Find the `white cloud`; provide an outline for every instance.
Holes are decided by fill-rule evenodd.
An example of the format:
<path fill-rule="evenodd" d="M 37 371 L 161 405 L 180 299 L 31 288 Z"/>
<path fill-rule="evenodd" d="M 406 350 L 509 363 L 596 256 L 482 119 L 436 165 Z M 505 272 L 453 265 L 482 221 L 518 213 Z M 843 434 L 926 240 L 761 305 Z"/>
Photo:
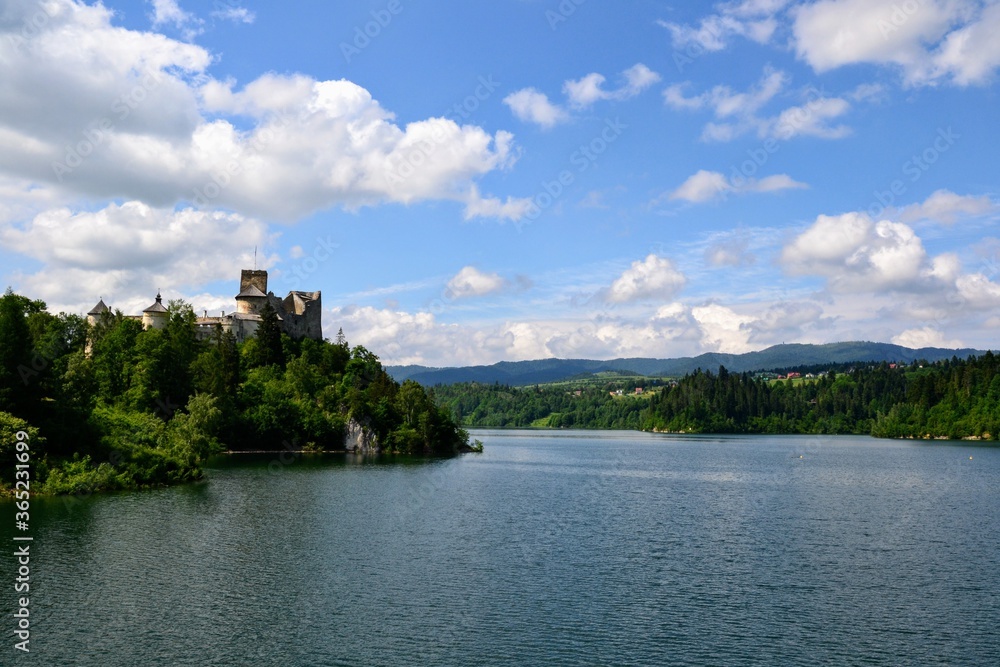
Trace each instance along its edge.
<path fill-rule="evenodd" d="M 701 329 L 702 333 L 702 344 L 705 349 L 726 353 L 742 353 L 751 351 L 756 348 L 749 343 L 750 333 L 745 326 L 753 322 L 753 317 L 739 314 L 727 307 L 717 304 L 708 305 L 692 308 L 691 312 Z"/>
<path fill-rule="evenodd" d="M 962 303 L 976 308 L 993 310 L 1000 307 L 1000 286 L 981 273 L 976 273 L 958 277 L 956 284 L 959 297 Z"/>
<path fill-rule="evenodd" d="M 643 260 L 637 260 L 614 281 L 605 295 L 606 300 L 611 303 L 623 303 L 645 299 L 664 300 L 670 298 L 684 286 L 686 280 L 683 274 L 677 270 L 669 259 L 650 254 Z"/>
<path fill-rule="evenodd" d="M 569 120 L 569 114 L 563 109 L 549 101 L 547 96 L 533 88 L 524 88 L 506 96 L 503 101 L 512 111 L 517 118 L 523 121 L 536 124 L 543 128 L 547 129 L 565 121 Z"/>
<path fill-rule="evenodd" d="M 705 248 L 704 255 L 705 262 L 709 265 L 715 267 L 751 265 L 756 261 L 753 254 L 749 252 L 749 241 L 747 237 L 742 235 L 731 238 L 721 239 Z"/>
<path fill-rule="evenodd" d="M 153 19 L 154 26 L 159 26 L 170 23 L 180 27 L 194 18 L 191 14 L 181 9 L 176 0 L 150 0 L 154 10 Z"/>
<path fill-rule="evenodd" d="M 783 111 L 777 116 L 759 125 L 758 133 L 762 138 L 771 137 L 787 140 L 797 136 L 810 136 L 827 139 L 838 139 L 848 136 L 852 130 L 846 125 L 829 126 L 828 122 L 845 114 L 850 108 L 850 104 L 845 99 L 820 97 L 800 106 L 791 107 Z"/>
<path fill-rule="evenodd" d="M 787 175 L 781 174 L 769 176 L 759 179 L 746 179 L 737 186 L 731 183 L 722 173 L 703 170 L 699 170 L 668 196 L 672 200 L 683 200 L 694 203 L 701 203 L 725 197 L 729 194 L 760 193 L 775 192 L 788 189 L 796 189 L 807 188 L 806 184 L 798 182 Z"/>
<path fill-rule="evenodd" d="M 700 51 L 716 52 L 727 48 L 732 37 L 738 36 L 747 38 L 757 43 L 764 44 L 769 43 L 778 26 L 775 16 L 787 5 L 789 0 L 748 0 L 744 2 L 729 2 L 716 5 L 717 13 L 705 17 L 695 26 L 663 21 L 657 22 L 670 32 L 673 48 L 696 54 Z"/>
<path fill-rule="evenodd" d="M 509 285 L 508 281 L 497 273 L 485 273 L 472 266 L 465 266 L 448 281 L 446 294 L 455 299 L 483 296 L 503 290 Z"/>
<path fill-rule="evenodd" d="M 685 84 L 673 84 L 664 91 L 664 99 L 668 106 L 676 109 L 695 110 L 709 107 L 717 118 L 725 118 L 733 116 L 748 116 L 753 114 L 775 97 L 787 84 L 790 78 L 784 72 L 767 67 L 764 71 L 761 80 L 745 92 L 735 92 L 729 86 L 719 85 L 704 93 L 690 98 L 684 95 Z"/>
<path fill-rule="evenodd" d="M 873 222 L 865 213 L 848 213 L 837 216 L 822 215 L 805 231 L 784 248 L 781 255 L 782 264 L 792 275 L 819 275 L 827 277 L 829 286 L 835 290 L 860 291 L 876 291 L 890 289 L 919 290 L 924 278 L 930 277 L 930 264 L 920 238 L 905 224 L 887 221 Z"/>
<path fill-rule="evenodd" d="M 318 81 L 302 75 L 265 75 L 238 90 L 233 82 L 217 82 L 205 76 L 212 59 L 205 49 L 155 34 L 114 27 L 112 13 L 102 6 L 81 5 L 65 0 L 46 3 L 47 20 L 30 41 L 18 35 L 21 22 L 39 12 L 37 3 L 20 3 L 0 28 L 0 80 L 5 81 L 5 93 L 0 99 L 0 171 L 18 179 L 94 199 L 139 199 L 159 208 L 191 202 L 210 208 L 226 208 L 256 217 L 294 219 L 337 205 L 350 209 L 390 202 L 407 204 L 427 200 L 470 201 L 477 177 L 510 167 L 516 159 L 512 135 L 501 130 L 492 135 L 477 127 L 435 117 L 402 125 L 363 88 L 349 81 Z M 239 124 L 215 116 L 221 113 L 245 115 L 250 122 Z M 161 19 L 176 15 L 171 4 L 162 4 Z M 502 213 L 513 214 L 513 207 L 500 208 Z"/>
<path fill-rule="evenodd" d="M 43 267 L 35 273 L 15 276 L 20 290 L 47 301 L 54 310 L 66 309 L 70 312 L 86 312 L 101 295 L 125 305 L 137 306 L 158 288 L 170 291 L 189 290 L 217 280 L 235 280 L 240 271 L 253 261 L 253 247 L 270 247 L 274 240 L 263 223 L 236 214 L 210 213 L 188 209 L 179 211 L 156 209 L 140 202 L 131 201 L 94 211 L 74 211 L 64 208 L 48 210 L 24 224 L 0 226 L 0 240 L 3 246 L 40 262 Z M 274 263 L 278 258 L 261 255 L 261 264 Z"/>
<path fill-rule="evenodd" d="M 470 189 L 465 201 L 465 211 L 464 216 L 466 220 L 482 217 L 503 220 L 519 221 L 534 210 L 536 206 L 531 198 L 517 198 L 509 196 L 504 200 L 494 197 L 482 197 L 474 184 Z"/>
<path fill-rule="evenodd" d="M 732 189 L 727 179 L 722 173 L 704 170 L 699 170 L 698 172 L 686 179 L 684 183 L 671 193 L 669 197 L 672 200 L 683 200 L 696 203 L 706 202 L 723 196 Z"/>
<path fill-rule="evenodd" d="M 785 89 L 790 79 L 785 72 L 766 67 L 760 80 L 744 92 L 735 91 L 728 86 L 720 85 L 700 94 L 689 97 L 684 93 L 689 84 L 673 84 L 663 91 L 664 103 L 670 108 L 687 111 L 710 110 L 717 120 L 706 124 L 701 137 L 702 141 L 717 142 L 729 141 L 753 131 L 762 139 L 788 140 L 796 136 L 812 136 L 829 139 L 837 139 L 850 135 L 850 129 L 844 125 L 830 126 L 830 121 L 850 111 L 850 103 L 841 97 L 827 97 L 823 91 L 812 88 L 805 92 L 810 99 L 804 104 L 790 107 L 773 116 L 765 116 L 759 113 Z M 875 93 L 863 91 L 868 97 Z"/>
<path fill-rule="evenodd" d="M 985 84 L 1000 64 L 1000 43 L 995 38 L 1000 25 L 1000 4 L 970 0 L 923 0 L 911 3 L 873 2 L 866 0 L 825 0 L 794 8 L 793 31 L 796 53 L 819 73 L 851 64 L 871 63 L 894 66 L 901 70 L 905 81 L 914 86 L 949 80 L 959 85 Z"/>
<path fill-rule="evenodd" d="M 174 26 L 181 31 L 185 39 L 191 40 L 203 32 L 203 22 L 192 14 L 180 8 L 176 0 L 148 0 L 153 6 L 152 24 L 154 28 L 161 28 L 165 25 L 169 24 Z"/>
<path fill-rule="evenodd" d="M 631 98 L 637 95 L 660 80 L 661 76 L 641 63 L 639 63 L 621 73 L 626 82 L 619 88 L 611 91 L 604 89 L 605 77 L 598 73 L 591 73 L 578 80 L 565 81 L 563 89 L 571 105 L 577 108 L 585 108 L 600 100 L 623 100 Z"/>
<path fill-rule="evenodd" d="M 963 347 L 962 341 L 955 339 L 947 339 L 943 332 L 930 326 L 908 329 L 890 339 L 892 343 L 906 347 L 916 349 L 927 347 L 950 348 L 959 348 Z"/>
<path fill-rule="evenodd" d="M 217 8 L 212 12 L 210 16 L 217 18 L 230 21 L 236 23 L 252 24 L 256 18 L 256 14 L 252 11 L 240 6 L 230 5 L 221 7 L 216 3 Z"/>
<path fill-rule="evenodd" d="M 945 189 L 934 191 L 923 203 L 909 205 L 899 210 L 899 221 L 909 223 L 924 220 L 939 222 L 948 225 L 954 224 L 960 217 L 976 217 L 989 214 L 998 210 L 998 206 L 988 196 L 962 196 Z"/>

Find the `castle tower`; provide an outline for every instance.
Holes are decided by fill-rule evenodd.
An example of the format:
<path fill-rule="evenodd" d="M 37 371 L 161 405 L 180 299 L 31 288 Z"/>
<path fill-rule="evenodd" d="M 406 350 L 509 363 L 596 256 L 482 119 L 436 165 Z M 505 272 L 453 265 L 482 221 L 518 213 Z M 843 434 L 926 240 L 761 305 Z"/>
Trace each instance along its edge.
<path fill-rule="evenodd" d="M 244 269 L 241 273 L 240 293 L 236 297 L 237 312 L 244 314 L 258 314 L 267 300 L 267 270 L 250 270 Z"/>
<path fill-rule="evenodd" d="M 267 291 L 268 275 L 266 270 L 256 270 L 242 269 L 241 274 L 240 292 L 242 292 L 252 285 L 257 288 L 260 292 L 266 295 Z"/>
<path fill-rule="evenodd" d="M 103 301 L 102 297 L 97 304 L 87 313 L 87 321 L 91 326 L 95 326 L 100 319 L 101 315 L 106 312 L 110 312 L 107 306 Z"/>
<path fill-rule="evenodd" d="M 142 322 L 144 329 L 165 329 L 169 319 L 169 311 L 162 304 L 162 299 L 159 290 L 154 303 L 143 311 Z"/>

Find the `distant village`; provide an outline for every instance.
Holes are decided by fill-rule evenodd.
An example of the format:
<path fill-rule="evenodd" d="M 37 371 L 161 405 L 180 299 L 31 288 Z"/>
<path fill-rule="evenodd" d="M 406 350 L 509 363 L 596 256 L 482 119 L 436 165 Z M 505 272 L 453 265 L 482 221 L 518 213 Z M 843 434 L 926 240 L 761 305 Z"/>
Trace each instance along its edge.
<path fill-rule="evenodd" d="M 223 312 L 217 317 L 209 317 L 207 310 L 195 321 L 196 333 L 200 339 L 207 339 L 214 335 L 217 326 L 224 332 L 232 332 L 239 343 L 255 335 L 261 320 L 260 312 L 268 302 L 276 313 L 280 329 L 294 339 L 310 338 L 322 340 L 322 311 L 321 292 L 290 291 L 283 300 L 268 290 L 268 275 L 266 270 L 245 269 L 241 272 L 239 293 L 235 297 L 235 310 L 229 313 Z M 162 296 L 158 290 L 154 302 L 139 315 L 127 315 L 130 319 L 140 320 L 145 329 L 165 329 L 169 320 L 169 312 L 162 302 Z M 92 325 L 97 323 L 101 316 L 111 310 L 102 298 L 87 314 L 87 319 Z"/>

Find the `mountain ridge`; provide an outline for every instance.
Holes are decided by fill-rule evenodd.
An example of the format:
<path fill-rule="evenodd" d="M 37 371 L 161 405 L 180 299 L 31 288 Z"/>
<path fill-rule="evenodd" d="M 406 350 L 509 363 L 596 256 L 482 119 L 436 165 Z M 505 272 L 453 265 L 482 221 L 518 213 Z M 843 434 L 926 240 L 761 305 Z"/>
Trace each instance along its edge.
<path fill-rule="evenodd" d="M 699 368 L 713 370 L 722 365 L 734 373 L 814 365 L 859 362 L 909 362 L 924 359 L 931 362 L 952 357 L 965 358 L 972 355 L 982 355 L 987 351 L 968 348 L 953 349 L 932 347 L 910 348 L 893 344 L 864 341 L 848 341 L 838 343 L 816 344 L 789 343 L 772 346 L 763 350 L 739 354 L 711 352 L 692 357 L 662 359 L 641 357 L 600 360 L 555 358 L 520 361 L 503 361 L 488 365 L 457 367 L 430 367 L 418 365 L 387 366 L 386 370 L 398 383 L 410 378 L 425 386 L 463 382 L 499 383 L 520 386 L 563 380 L 575 376 L 606 371 L 628 371 L 647 376 L 676 376 L 688 374 Z"/>

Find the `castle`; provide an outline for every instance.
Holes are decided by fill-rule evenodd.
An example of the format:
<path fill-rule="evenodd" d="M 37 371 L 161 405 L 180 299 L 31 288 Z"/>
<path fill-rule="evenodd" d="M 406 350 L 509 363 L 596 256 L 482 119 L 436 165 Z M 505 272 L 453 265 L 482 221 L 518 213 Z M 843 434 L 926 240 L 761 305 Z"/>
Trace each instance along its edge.
<path fill-rule="evenodd" d="M 216 326 L 220 326 L 224 332 L 232 332 L 240 343 L 254 335 L 261 320 L 260 312 L 265 303 L 270 303 L 277 315 L 279 326 L 283 332 L 295 339 L 310 338 L 318 340 L 323 339 L 321 317 L 322 307 L 320 291 L 311 292 L 291 291 L 283 300 L 267 290 L 268 275 L 266 270 L 243 269 L 241 273 L 240 290 L 236 297 L 236 310 L 228 314 L 224 312 L 218 317 L 209 317 L 207 312 L 196 320 L 196 333 L 200 339 L 207 339 L 214 335 Z M 165 329 L 169 319 L 169 312 L 162 302 L 162 295 L 158 292 L 154 302 L 139 315 L 128 316 L 142 322 L 144 329 Z M 92 326 L 103 313 L 111 311 L 102 299 L 86 316 Z"/>

